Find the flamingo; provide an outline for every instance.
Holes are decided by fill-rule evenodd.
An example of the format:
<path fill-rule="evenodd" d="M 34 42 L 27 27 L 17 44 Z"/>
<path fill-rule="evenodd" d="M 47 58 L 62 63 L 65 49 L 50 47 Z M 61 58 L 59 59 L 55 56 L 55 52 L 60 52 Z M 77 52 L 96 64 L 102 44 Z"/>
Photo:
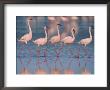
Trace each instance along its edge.
<path fill-rule="evenodd" d="M 52 44 L 57 43 L 60 41 L 60 36 L 59 29 L 59 25 L 62 26 L 59 24 L 57 24 L 57 29 L 58 35 L 54 36 L 49 40 Z"/>
<path fill-rule="evenodd" d="M 91 31 L 91 27 L 89 27 L 89 33 L 90 37 L 88 38 L 83 39 L 78 42 L 80 44 L 85 46 L 85 47 L 92 42 L 92 36 Z M 90 72 L 85 68 L 84 68 L 81 73 L 84 74 L 90 74 Z M 86 66 L 86 65 L 85 64 L 85 66 Z"/>
<path fill-rule="evenodd" d="M 74 33 L 75 33 L 74 26 L 71 31 L 72 35 L 73 36 L 68 36 L 61 40 L 61 42 L 62 42 L 66 44 L 70 44 L 74 42 L 75 38 Z"/>
<path fill-rule="evenodd" d="M 28 21 L 27 19 L 29 29 L 29 33 L 26 34 L 21 37 L 20 40 L 17 40 L 26 44 L 28 44 L 26 43 L 32 39 L 32 32 L 30 24 L 29 25 L 30 20 L 31 20 L 33 19 L 29 19 Z"/>
<path fill-rule="evenodd" d="M 89 33 L 90 37 L 89 38 L 81 39 L 78 43 L 82 45 L 86 46 L 92 42 L 92 36 L 91 31 L 91 27 L 89 27 Z"/>
<path fill-rule="evenodd" d="M 37 39 L 34 41 L 33 42 L 33 43 L 38 45 L 39 46 L 45 45 L 47 42 L 47 35 L 46 26 L 44 26 L 45 36 L 45 38 L 41 38 Z"/>

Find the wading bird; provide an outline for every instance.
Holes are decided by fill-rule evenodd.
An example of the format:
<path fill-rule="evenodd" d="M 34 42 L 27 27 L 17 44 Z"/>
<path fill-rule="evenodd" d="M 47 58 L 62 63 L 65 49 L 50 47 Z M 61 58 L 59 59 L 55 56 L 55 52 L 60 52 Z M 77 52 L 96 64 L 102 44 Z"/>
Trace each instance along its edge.
<path fill-rule="evenodd" d="M 44 26 L 45 36 L 45 38 L 41 38 L 37 39 L 34 41 L 32 42 L 35 44 L 39 46 L 45 45 L 47 42 L 47 33 L 46 28 L 47 30 L 46 26 Z"/>
<path fill-rule="evenodd" d="M 71 31 L 72 35 L 73 36 L 68 36 L 61 40 L 61 42 L 62 42 L 66 44 L 70 44 L 74 42 L 75 38 L 74 33 L 75 33 L 74 26 Z"/>
<path fill-rule="evenodd" d="M 27 20 L 29 29 L 29 33 L 26 34 L 21 37 L 20 40 L 17 40 L 24 43 L 27 44 L 27 42 L 31 40 L 32 38 L 32 32 L 31 27 L 29 23 L 32 19 L 29 19 Z"/>
<path fill-rule="evenodd" d="M 49 41 L 53 44 L 60 42 L 60 35 L 59 30 L 59 26 L 62 26 L 59 24 L 57 24 L 57 29 L 58 35 L 51 37 L 51 39 Z"/>
<path fill-rule="evenodd" d="M 91 27 L 89 27 L 89 33 L 90 37 L 89 38 L 81 39 L 78 43 L 82 45 L 86 46 L 92 42 L 92 36 L 91 31 Z"/>

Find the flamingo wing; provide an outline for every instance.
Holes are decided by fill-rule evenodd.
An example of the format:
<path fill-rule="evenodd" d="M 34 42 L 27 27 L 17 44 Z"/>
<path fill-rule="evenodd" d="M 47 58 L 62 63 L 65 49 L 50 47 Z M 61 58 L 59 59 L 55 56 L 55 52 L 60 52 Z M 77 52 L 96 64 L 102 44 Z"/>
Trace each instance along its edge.
<path fill-rule="evenodd" d="M 60 41 L 60 36 L 55 36 L 51 38 L 50 41 L 52 43 L 56 43 Z"/>
<path fill-rule="evenodd" d="M 47 39 L 45 38 L 40 38 L 34 41 L 36 43 L 34 44 L 43 45 L 47 43 Z"/>
<path fill-rule="evenodd" d="M 76 39 L 70 36 L 68 36 L 66 37 L 63 39 L 62 38 L 62 42 L 67 43 L 74 43 L 72 42 Z"/>
<path fill-rule="evenodd" d="M 87 39 L 82 39 L 80 42 L 80 43 L 86 45 L 84 44 L 88 44 L 93 40 L 90 38 L 85 38 Z"/>
<path fill-rule="evenodd" d="M 21 40 L 26 40 L 26 39 L 28 36 L 28 34 L 23 35 L 20 39 Z"/>

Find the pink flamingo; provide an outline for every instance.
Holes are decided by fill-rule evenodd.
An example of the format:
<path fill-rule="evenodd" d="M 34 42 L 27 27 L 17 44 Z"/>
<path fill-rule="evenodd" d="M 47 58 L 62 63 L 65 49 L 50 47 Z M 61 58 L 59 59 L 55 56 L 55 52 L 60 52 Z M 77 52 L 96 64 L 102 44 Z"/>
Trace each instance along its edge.
<path fill-rule="evenodd" d="M 75 33 L 74 26 L 71 31 L 72 35 L 73 36 L 68 36 L 61 40 L 61 42 L 64 42 L 66 44 L 70 44 L 74 42 L 75 38 L 74 33 Z"/>
<path fill-rule="evenodd" d="M 34 41 L 33 42 L 33 43 L 38 45 L 39 46 L 45 45 L 47 42 L 47 35 L 46 26 L 44 26 L 45 36 L 45 38 L 41 38 L 37 39 Z"/>
<path fill-rule="evenodd" d="M 88 38 L 83 39 L 78 42 L 80 44 L 85 46 L 85 47 L 92 42 L 92 36 L 91 31 L 91 27 L 89 27 L 89 33 L 90 37 Z M 81 73 L 84 74 L 90 74 L 90 72 L 85 68 L 84 68 Z M 86 68 L 86 63 L 85 66 Z"/>
<path fill-rule="evenodd" d="M 60 39 L 59 26 L 61 24 L 57 24 L 57 29 L 58 35 L 54 36 L 49 40 L 52 44 L 57 43 L 61 40 Z"/>
<path fill-rule="evenodd" d="M 89 38 L 81 39 L 78 43 L 82 45 L 86 46 L 92 42 L 92 36 L 91 31 L 91 27 L 89 27 L 89 33 L 90 37 Z"/>
<path fill-rule="evenodd" d="M 29 22 L 31 22 L 29 21 L 33 19 L 29 19 L 30 20 L 27 20 L 29 28 L 29 33 L 26 34 L 21 37 L 20 40 L 17 40 L 26 44 L 28 44 L 26 43 L 32 39 L 32 32 Z"/>

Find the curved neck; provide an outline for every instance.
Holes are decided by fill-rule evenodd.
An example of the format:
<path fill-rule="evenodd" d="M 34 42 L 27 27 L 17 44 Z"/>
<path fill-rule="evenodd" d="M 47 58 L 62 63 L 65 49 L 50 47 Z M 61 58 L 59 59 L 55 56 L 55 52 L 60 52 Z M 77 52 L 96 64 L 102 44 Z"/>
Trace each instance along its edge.
<path fill-rule="evenodd" d="M 45 31 L 45 37 L 47 40 L 47 34 L 46 29 L 44 29 Z"/>
<path fill-rule="evenodd" d="M 29 23 L 29 20 L 28 22 L 29 32 L 32 32 L 31 27 Z"/>
<path fill-rule="evenodd" d="M 71 34 L 72 32 L 72 36 L 74 39 L 74 34 L 72 29 Z"/>
<path fill-rule="evenodd" d="M 59 26 L 57 24 L 57 28 L 58 36 L 60 35 L 59 30 Z"/>
<path fill-rule="evenodd" d="M 91 39 L 92 38 L 91 29 L 89 29 L 89 33 Z"/>
<path fill-rule="evenodd" d="M 74 28 L 74 26 L 71 30 L 72 35 L 73 39 L 75 37 L 74 34 L 74 30 L 73 32 Z"/>

